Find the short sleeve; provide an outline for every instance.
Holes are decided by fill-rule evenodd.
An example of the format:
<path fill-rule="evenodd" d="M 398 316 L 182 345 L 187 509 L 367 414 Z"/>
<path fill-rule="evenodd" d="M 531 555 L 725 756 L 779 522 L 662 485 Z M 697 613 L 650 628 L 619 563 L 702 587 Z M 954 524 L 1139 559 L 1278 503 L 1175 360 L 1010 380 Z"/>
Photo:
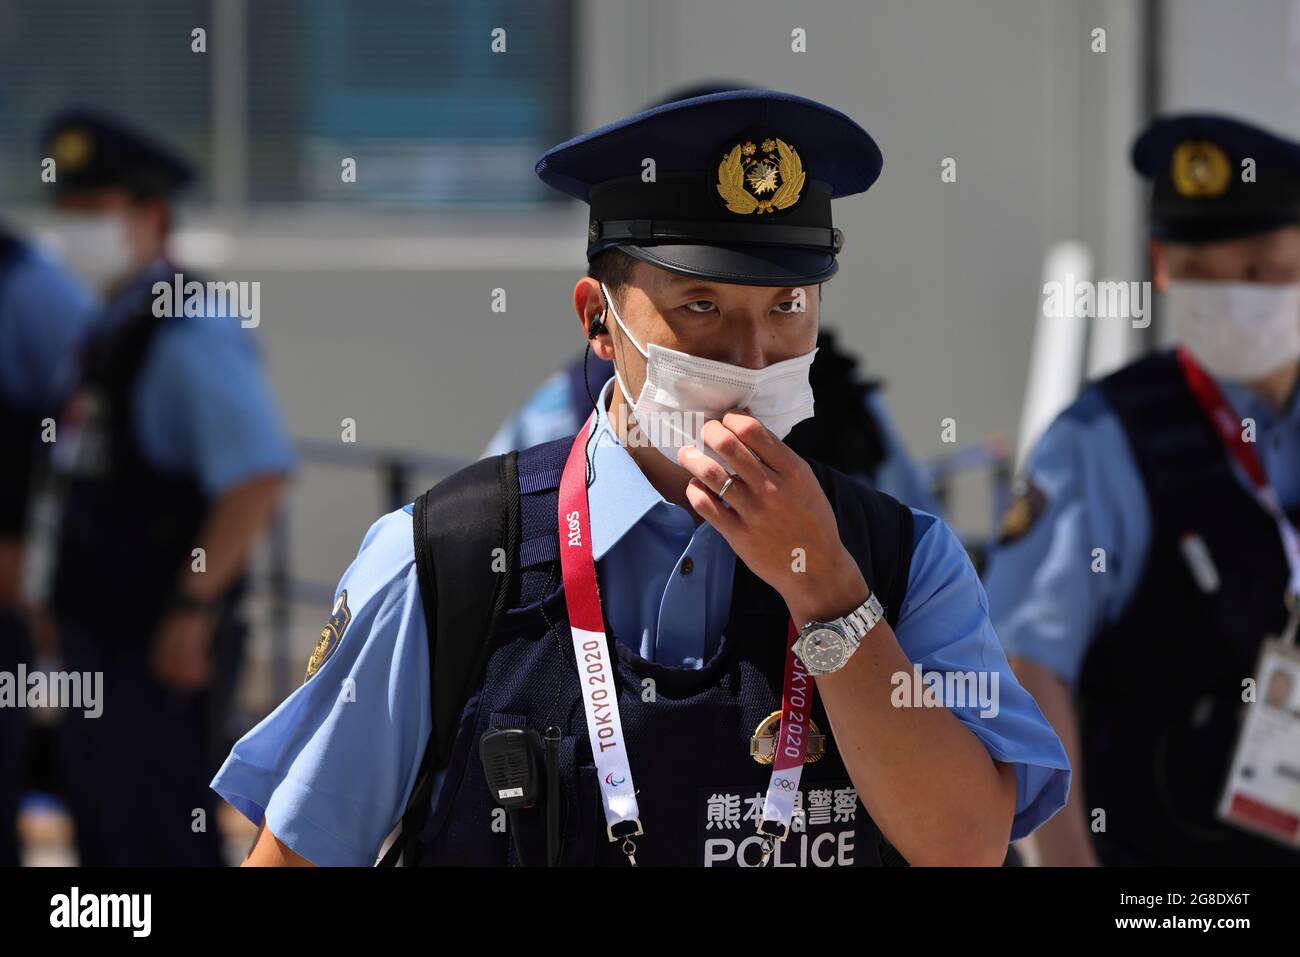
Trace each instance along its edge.
<path fill-rule="evenodd" d="M 39 410 L 53 399 L 52 388 L 60 364 L 69 358 L 74 346 L 96 320 L 96 313 L 89 291 L 77 280 L 42 253 L 34 250 L 24 250 L 0 287 L 0 389 L 25 408 Z"/>
<path fill-rule="evenodd" d="M 290 472 L 296 458 L 250 333 L 229 317 L 194 317 L 175 320 L 161 332 L 140 379 L 136 427 L 151 458 L 160 466 L 195 473 L 204 491 L 214 496 L 259 475 Z"/>
<path fill-rule="evenodd" d="M 431 728 L 427 635 L 413 557 L 411 515 L 403 509 L 383 517 L 371 527 L 354 562 L 343 575 L 327 629 L 334 626 L 339 640 L 322 653 L 318 670 L 236 744 L 211 784 L 219 795 L 256 824 L 264 818 L 272 834 L 315 865 L 369 866 L 374 863 L 384 839 L 398 822 L 413 787 Z"/>
<path fill-rule="evenodd" d="M 1054 421 L 1034 448 L 1026 464 L 1002 538 L 992 551 L 985 577 L 993 621 L 1007 653 L 1044 665 L 1074 687 L 1092 641 L 1108 623 L 1119 617 L 1137 589 L 1150 543 L 1151 522 L 1146 495 L 1122 427 L 1096 393 L 1088 393 L 1066 414 Z"/>
<path fill-rule="evenodd" d="M 896 633 L 901 649 L 921 671 L 924 685 L 933 673 L 957 693 L 944 693 L 943 703 L 982 742 L 993 759 L 1013 765 L 1018 783 L 1012 840 L 1026 836 L 1065 805 L 1071 774 L 1063 745 L 1029 693 L 1015 679 L 990 622 L 985 592 L 960 542 L 946 524 L 926 513 L 912 510 L 917 531 L 906 596 L 900 611 Z"/>

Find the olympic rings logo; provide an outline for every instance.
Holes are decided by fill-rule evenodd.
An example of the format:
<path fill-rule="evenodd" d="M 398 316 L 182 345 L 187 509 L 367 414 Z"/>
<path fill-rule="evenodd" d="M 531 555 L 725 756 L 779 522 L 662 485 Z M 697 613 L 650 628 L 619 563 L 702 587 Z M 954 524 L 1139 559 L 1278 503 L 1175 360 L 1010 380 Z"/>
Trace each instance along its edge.
<path fill-rule="evenodd" d="M 781 790 L 788 791 L 796 790 L 796 784 L 791 780 L 784 778 L 778 778 L 773 781 L 774 785 Z"/>

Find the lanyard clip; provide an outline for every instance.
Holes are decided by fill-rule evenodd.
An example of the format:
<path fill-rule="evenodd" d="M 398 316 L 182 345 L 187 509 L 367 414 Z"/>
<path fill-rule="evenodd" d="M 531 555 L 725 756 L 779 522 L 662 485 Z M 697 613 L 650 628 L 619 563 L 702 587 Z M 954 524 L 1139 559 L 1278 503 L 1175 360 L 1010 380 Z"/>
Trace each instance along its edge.
<path fill-rule="evenodd" d="M 644 834 L 639 817 L 628 819 L 611 824 L 607 824 L 607 834 L 611 843 L 623 839 L 622 851 L 628 858 L 630 866 L 638 866 L 635 857 L 636 845 L 632 838 Z"/>
<path fill-rule="evenodd" d="M 644 835 L 644 831 L 638 817 L 607 824 L 607 833 L 610 843 L 625 838 Z"/>
<path fill-rule="evenodd" d="M 777 821 L 767 821 L 763 819 L 760 811 L 757 823 L 757 831 L 763 838 L 760 866 L 767 866 L 778 842 L 782 842 L 787 838 L 790 828 L 788 823 Z"/>

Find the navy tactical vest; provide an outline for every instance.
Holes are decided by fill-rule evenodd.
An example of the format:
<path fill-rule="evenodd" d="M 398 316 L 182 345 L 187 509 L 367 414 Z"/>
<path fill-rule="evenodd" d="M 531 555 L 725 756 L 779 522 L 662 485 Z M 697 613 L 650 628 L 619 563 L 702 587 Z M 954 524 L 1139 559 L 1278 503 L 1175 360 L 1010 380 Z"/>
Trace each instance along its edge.
<path fill-rule="evenodd" d="M 1150 552 L 1135 596 L 1120 618 L 1093 641 L 1084 663 L 1079 686 L 1087 809 L 1104 809 L 1106 830 L 1093 836 L 1105 864 L 1299 864 L 1300 854 L 1215 820 L 1243 708 L 1242 681 L 1253 675 L 1263 636 L 1280 633 L 1287 619 L 1282 599 L 1289 573 L 1275 522 L 1233 474 L 1228 455 L 1184 381 L 1174 353 L 1160 353 L 1124 367 L 1096 385 L 1124 428 L 1145 487 L 1153 523 Z M 1206 594 L 1196 584 L 1179 543 L 1188 532 L 1201 536 L 1222 580 L 1216 594 Z"/>
<path fill-rule="evenodd" d="M 750 756 L 750 741 L 760 723 L 779 708 L 789 614 L 778 594 L 737 560 L 729 624 L 717 653 L 699 670 L 648 662 L 610 634 L 618 661 L 618 702 L 645 832 L 637 841 L 637 862 L 643 865 L 757 865 L 761 851 L 754 823 L 771 771 Z M 500 865 L 521 863 L 485 783 L 477 744 L 486 730 L 497 727 L 561 728 L 563 865 L 628 865 L 618 843 L 609 842 L 581 698 L 559 568 L 556 491 L 573 436 L 519 452 L 519 572 L 489 649 L 485 679 L 462 711 L 437 805 L 419 838 L 421 865 Z M 818 698 L 812 716 L 827 745 L 822 759 L 805 765 L 801 785 L 804 828 L 791 832 L 772 862 L 780 866 L 879 865 L 881 836 L 859 799 L 836 748 L 824 708 Z M 894 626 L 905 593 L 913 545 L 912 514 L 906 507 L 827 467 L 811 463 L 837 515 L 840 534 Z M 522 810 L 516 835 L 524 865 L 545 862 L 545 810 Z"/>
<path fill-rule="evenodd" d="M 5 449 L 5 466 L 0 471 L 0 538 L 15 538 L 21 535 L 25 516 L 35 447 L 39 433 L 40 413 L 36 410 L 22 407 L 0 389 L 0 448 Z M 0 232 L 0 287 L 5 282 L 6 276 L 19 262 L 24 253 L 23 245 L 11 235 Z"/>
<path fill-rule="evenodd" d="M 123 643 L 145 643 L 167 610 L 182 569 L 189 563 L 209 503 L 193 475 L 160 470 L 145 459 L 135 434 L 135 393 L 140 371 L 164 323 L 203 320 L 155 317 L 146 300 L 132 317 L 90 338 L 81 354 L 81 380 L 68 398 L 58 425 L 58 444 L 78 443 L 73 463 L 56 464 L 60 450 L 53 451 L 48 479 L 61 506 L 51 605 L 61 621 L 77 623 L 93 633 L 108 633 Z"/>

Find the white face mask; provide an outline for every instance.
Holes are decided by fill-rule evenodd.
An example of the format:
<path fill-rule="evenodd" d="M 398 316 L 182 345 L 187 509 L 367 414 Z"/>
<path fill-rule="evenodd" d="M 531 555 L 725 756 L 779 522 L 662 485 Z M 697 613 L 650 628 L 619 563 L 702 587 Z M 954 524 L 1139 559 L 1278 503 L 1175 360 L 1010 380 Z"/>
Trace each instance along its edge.
<path fill-rule="evenodd" d="M 1174 335 L 1212 376 L 1230 381 L 1243 382 L 1261 379 L 1300 357 L 1300 284 L 1270 284 L 1235 282 L 1175 280 L 1170 282 L 1165 301 Z"/>
<path fill-rule="evenodd" d="M 815 408 L 808 374 L 817 350 L 758 369 L 749 369 L 672 350 L 652 343 L 644 350 L 622 321 L 606 288 L 601 284 L 607 305 L 620 329 L 646 360 L 646 380 L 636 401 L 632 399 L 616 366 L 615 374 L 619 387 L 646 439 L 675 463 L 677 448 L 695 446 L 723 465 L 724 461 L 698 438 L 705 421 L 721 418 L 728 409 L 744 407 L 779 438 L 784 438 L 796 424 L 812 416 Z"/>
<path fill-rule="evenodd" d="M 119 213 L 78 213 L 66 212 L 60 214 L 59 221 L 53 229 L 52 243 L 72 272 L 96 290 L 102 292 L 129 273 L 132 267 L 132 252 L 128 241 L 127 222 L 125 216 Z"/>

